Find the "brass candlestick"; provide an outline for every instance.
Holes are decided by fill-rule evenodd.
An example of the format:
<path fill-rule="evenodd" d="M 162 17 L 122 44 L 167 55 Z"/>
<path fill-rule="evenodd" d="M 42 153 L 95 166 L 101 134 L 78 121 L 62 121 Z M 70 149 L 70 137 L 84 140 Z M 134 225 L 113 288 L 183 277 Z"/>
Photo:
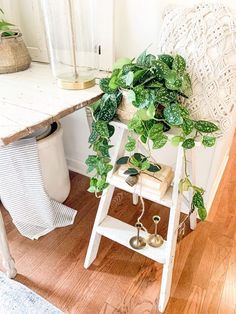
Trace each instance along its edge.
<path fill-rule="evenodd" d="M 155 225 L 155 233 L 150 235 L 148 238 L 148 241 L 147 241 L 149 245 L 156 248 L 161 246 L 164 242 L 164 241 L 161 235 L 157 234 L 157 226 L 160 221 L 160 216 L 156 215 L 155 214 L 152 218 L 153 221 Z"/>
<path fill-rule="evenodd" d="M 135 226 L 137 229 L 137 236 L 132 237 L 129 242 L 131 247 L 135 249 L 141 249 L 145 247 L 146 246 L 146 242 L 144 238 L 140 236 L 140 231 L 142 227 L 142 224 L 139 222 L 138 221 L 135 225 Z"/>

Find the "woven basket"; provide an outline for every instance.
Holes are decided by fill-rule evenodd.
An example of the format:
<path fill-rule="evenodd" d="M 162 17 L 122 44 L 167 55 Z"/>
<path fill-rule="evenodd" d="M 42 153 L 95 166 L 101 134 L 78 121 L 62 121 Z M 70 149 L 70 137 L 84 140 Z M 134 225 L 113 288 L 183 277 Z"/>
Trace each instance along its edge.
<path fill-rule="evenodd" d="M 5 37 L 4 38 L 3 33 L 7 31 L 1 31 L 0 34 L 0 74 L 11 73 L 25 70 L 26 69 L 30 66 L 31 60 L 29 53 L 22 38 L 22 35 L 19 30 L 12 30 L 10 31 L 15 33 L 15 35 Z"/>
<path fill-rule="evenodd" d="M 117 115 L 120 121 L 126 124 L 128 124 L 129 120 L 131 120 L 136 112 L 137 112 L 137 108 L 134 107 L 132 103 L 129 102 L 127 96 L 128 92 L 123 90 L 122 93 L 123 95 L 122 100 L 117 110 Z"/>
<path fill-rule="evenodd" d="M 116 113 L 117 113 L 118 118 L 122 123 L 127 124 L 128 124 L 129 120 L 131 120 L 136 112 L 137 112 L 137 108 L 136 108 L 128 101 L 127 96 L 128 92 L 123 90 L 122 92 L 123 98 L 122 96 L 122 100 L 118 108 Z M 91 132 L 93 119 L 92 117 L 91 110 L 87 107 L 85 107 L 87 120 L 90 130 Z"/>

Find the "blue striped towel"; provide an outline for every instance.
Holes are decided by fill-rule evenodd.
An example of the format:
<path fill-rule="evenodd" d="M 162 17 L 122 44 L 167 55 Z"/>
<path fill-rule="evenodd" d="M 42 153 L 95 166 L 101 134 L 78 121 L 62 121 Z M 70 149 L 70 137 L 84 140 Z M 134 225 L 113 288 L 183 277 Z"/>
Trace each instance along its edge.
<path fill-rule="evenodd" d="M 20 140 L 10 145 L 0 147 L 0 195 L 2 203 L 9 212 L 15 225 L 21 234 L 33 240 L 48 233 L 57 227 L 61 227 L 73 224 L 77 211 L 55 201 L 49 198 L 44 189 L 36 140 L 34 138 Z"/>

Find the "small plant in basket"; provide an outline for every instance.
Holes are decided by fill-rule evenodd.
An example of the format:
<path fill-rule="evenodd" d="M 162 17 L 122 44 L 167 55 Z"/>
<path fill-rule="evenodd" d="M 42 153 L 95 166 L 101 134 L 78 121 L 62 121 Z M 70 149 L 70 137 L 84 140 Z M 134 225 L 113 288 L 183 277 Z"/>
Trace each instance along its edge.
<path fill-rule="evenodd" d="M 0 9 L 0 74 L 12 73 L 14 72 L 21 71 L 25 70 L 29 68 L 31 62 L 31 58 L 28 51 L 26 46 L 22 38 L 22 35 L 19 29 L 12 28 L 15 25 L 5 20 L 4 13 L 2 9 Z"/>
<path fill-rule="evenodd" d="M 120 111 L 125 97 L 133 114 L 127 121 L 130 134 L 125 149 L 132 154 L 137 145 L 137 137 L 149 150 L 148 156 L 140 155 L 126 156 L 118 160 L 117 164 L 123 164 L 129 162 L 130 166 L 126 174 L 137 175 L 143 170 L 153 171 L 159 171 L 160 167 L 151 161 L 152 151 L 162 148 L 169 140 L 175 146 L 182 145 L 185 151 L 194 148 L 196 141 L 201 141 L 206 148 L 214 145 L 216 141 L 218 126 L 210 121 L 193 119 L 188 109 L 184 104 L 184 100 L 191 94 L 191 80 L 186 68 L 186 61 L 182 56 L 165 54 L 155 56 L 144 51 L 136 60 L 124 59 L 118 60 L 114 66 L 111 76 L 100 80 L 100 86 L 105 95 L 91 107 L 93 117 L 92 130 L 89 141 L 94 153 L 87 158 L 86 162 L 89 172 L 95 171 L 95 175 L 91 178 L 89 191 L 97 194 L 107 188 L 106 176 L 111 169 L 109 150 L 111 148 L 110 139 L 114 132 L 114 127 L 110 123 L 114 118 L 121 117 Z M 207 214 L 203 198 L 204 190 L 191 182 L 185 166 L 185 176 L 179 183 L 180 193 L 193 189 L 192 209 L 197 209 L 200 218 L 204 220 Z M 178 131 L 170 140 L 165 133 L 173 128 Z M 185 153 L 185 165 L 187 162 Z"/>
<path fill-rule="evenodd" d="M 2 16 L 0 20 L 0 31 L 5 31 L 2 33 L 2 37 L 14 36 L 12 35 L 16 34 L 9 29 L 12 28 L 10 27 L 15 26 L 15 25 L 8 22 L 4 19 L 4 13 L 2 9 L 0 7 L 0 13 Z"/>

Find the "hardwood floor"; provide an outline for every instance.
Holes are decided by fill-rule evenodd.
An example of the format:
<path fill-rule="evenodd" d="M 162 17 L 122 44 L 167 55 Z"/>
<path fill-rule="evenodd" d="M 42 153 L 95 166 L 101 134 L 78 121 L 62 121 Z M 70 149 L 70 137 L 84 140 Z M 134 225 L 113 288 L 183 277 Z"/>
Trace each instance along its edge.
<path fill-rule="evenodd" d="M 87 270 L 83 269 L 83 264 L 89 239 L 97 208 L 98 200 L 86 191 L 88 186 L 88 178 L 71 172 L 72 190 L 66 204 L 78 210 L 75 225 L 55 230 L 37 241 L 31 241 L 21 236 L 12 223 L 9 214 L 3 209 L 3 213 L 11 249 L 19 274 L 15 279 L 26 285 L 55 305 L 66 313 L 109 314 L 128 313 L 132 314 L 151 313 L 158 313 L 156 309 L 162 272 L 162 266 L 147 259 L 141 255 L 104 238 L 97 258 L 92 266 Z M 216 313 L 229 314 L 236 314 L 236 136 L 225 173 L 219 188 L 210 214 L 206 222 L 199 223 L 195 232 L 189 232 L 178 244 L 175 262 L 171 297 L 165 313 L 172 314 Z M 131 205 L 131 196 L 117 189 L 109 214 L 133 224 L 137 216 L 138 207 Z M 168 209 L 150 202 L 146 202 L 146 213 L 144 223 L 150 226 L 151 216 L 158 213 L 162 216 L 160 233 L 166 237 L 166 223 L 168 219 Z"/>

